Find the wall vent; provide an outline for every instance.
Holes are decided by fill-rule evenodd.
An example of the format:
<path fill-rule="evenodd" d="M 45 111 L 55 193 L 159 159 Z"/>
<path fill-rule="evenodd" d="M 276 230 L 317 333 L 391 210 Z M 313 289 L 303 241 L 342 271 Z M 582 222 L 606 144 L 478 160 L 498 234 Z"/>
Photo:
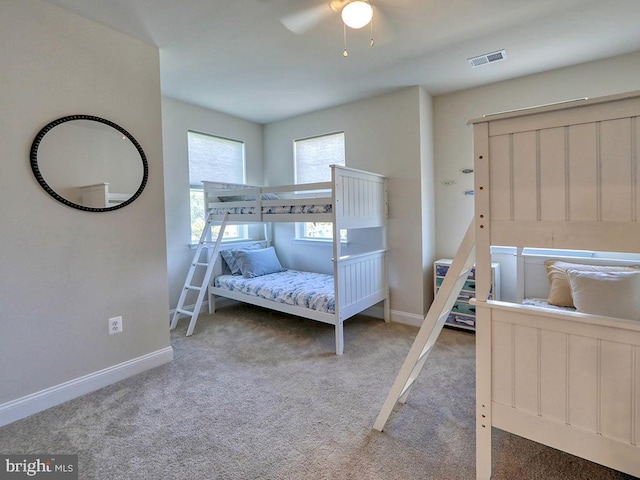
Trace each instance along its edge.
<path fill-rule="evenodd" d="M 468 59 L 469 64 L 473 67 L 477 67 L 504 60 L 507 58 L 505 49 L 498 51 L 482 55 Z"/>

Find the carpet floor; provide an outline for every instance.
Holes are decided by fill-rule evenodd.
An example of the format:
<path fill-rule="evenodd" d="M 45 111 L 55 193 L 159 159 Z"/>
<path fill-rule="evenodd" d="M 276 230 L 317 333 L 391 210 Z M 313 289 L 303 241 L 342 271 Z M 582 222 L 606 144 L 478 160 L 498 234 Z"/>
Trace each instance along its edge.
<path fill-rule="evenodd" d="M 80 479 L 130 480 L 145 479 L 368 479 L 475 479 L 474 387 L 474 334 L 445 329 L 405 405 L 396 407 L 382 434 L 371 427 L 415 336 L 416 329 L 360 315 L 345 322 L 345 355 L 334 356 L 334 332 L 331 326 L 246 305 L 234 305 L 219 309 L 218 314 L 200 316 L 194 335 L 185 338 L 186 320 L 181 321 L 171 337 L 175 361 L 1 428 L 0 453 L 78 454 Z M 635 478 L 507 433 L 494 430 L 494 480 L 630 479 Z"/>

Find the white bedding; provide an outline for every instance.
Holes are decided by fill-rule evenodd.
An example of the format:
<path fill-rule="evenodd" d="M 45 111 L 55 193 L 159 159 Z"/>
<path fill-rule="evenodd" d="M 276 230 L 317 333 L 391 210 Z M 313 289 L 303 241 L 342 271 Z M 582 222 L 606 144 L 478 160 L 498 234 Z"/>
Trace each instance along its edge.
<path fill-rule="evenodd" d="M 281 303 L 307 308 L 321 312 L 335 314 L 334 280 L 332 275 L 291 270 L 287 270 L 283 272 L 273 273 L 252 278 L 246 278 L 241 275 L 224 275 L 217 277 L 214 282 L 215 287 L 254 296 Z"/>

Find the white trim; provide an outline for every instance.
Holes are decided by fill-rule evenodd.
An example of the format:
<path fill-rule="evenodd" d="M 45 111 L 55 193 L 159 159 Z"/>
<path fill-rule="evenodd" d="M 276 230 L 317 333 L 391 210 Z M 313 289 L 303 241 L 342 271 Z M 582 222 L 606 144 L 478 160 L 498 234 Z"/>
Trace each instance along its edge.
<path fill-rule="evenodd" d="M 417 327 L 421 327 L 424 321 L 424 316 L 419 315 L 395 310 L 391 310 L 391 321 L 394 322 L 408 325 Z"/>
<path fill-rule="evenodd" d="M 170 346 L 92 373 L 5 403 L 0 406 L 0 427 L 47 409 L 130 377 L 142 372 L 169 362 L 173 360 L 173 350 Z"/>

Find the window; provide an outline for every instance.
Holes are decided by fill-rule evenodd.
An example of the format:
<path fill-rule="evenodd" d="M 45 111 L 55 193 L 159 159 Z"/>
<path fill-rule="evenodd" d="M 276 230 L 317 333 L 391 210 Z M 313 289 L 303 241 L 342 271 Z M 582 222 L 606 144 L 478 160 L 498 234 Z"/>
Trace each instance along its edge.
<path fill-rule="evenodd" d="M 237 141 L 196 132 L 188 131 L 188 148 L 190 196 L 191 230 L 191 243 L 198 243 L 205 224 L 205 211 L 203 187 L 201 181 L 206 180 L 213 180 L 231 183 L 245 183 L 245 150 L 243 142 Z M 246 226 L 234 225 L 228 225 L 225 230 L 223 241 L 237 240 L 247 238 L 247 231 Z M 216 226 L 213 230 L 213 235 L 217 235 Z"/>
<path fill-rule="evenodd" d="M 344 132 L 313 137 L 294 141 L 295 182 L 298 184 L 331 181 L 331 172 L 329 165 L 335 164 L 340 165 L 345 165 L 345 151 Z M 329 241 L 333 238 L 332 224 L 327 222 L 296 223 L 296 238 L 304 240 Z M 347 235 L 346 230 L 340 232 L 341 241 L 346 241 Z"/>

